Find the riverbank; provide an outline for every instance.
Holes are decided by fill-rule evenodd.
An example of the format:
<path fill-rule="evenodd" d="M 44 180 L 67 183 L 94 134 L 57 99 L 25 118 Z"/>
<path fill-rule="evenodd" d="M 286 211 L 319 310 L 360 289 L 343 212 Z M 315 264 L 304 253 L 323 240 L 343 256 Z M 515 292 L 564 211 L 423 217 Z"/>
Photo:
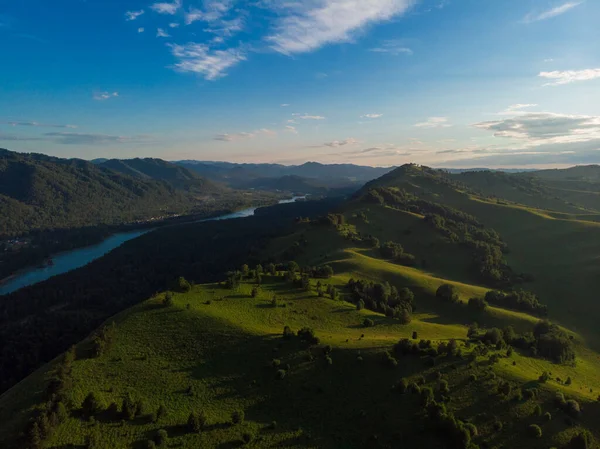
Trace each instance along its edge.
<path fill-rule="evenodd" d="M 36 264 L 22 269 L 5 279 L 5 283 L 0 283 L 0 295 L 4 295 L 43 281 L 55 276 L 77 269 L 105 255 L 126 242 L 158 229 L 167 227 L 178 226 L 198 222 L 225 220 L 253 216 L 255 212 L 260 206 L 250 207 L 218 215 L 211 213 L 209 217 L 205 215 L 188 216 L 175 222 L 164 222 L 159 226 L 144 226 L 124 232 L 112 234 L 101 242 L 93 245 L 49 255 L 54 261 L 54 265 L 39 268 Z M 305 196 L 299 197 L 297 196 L 290 199 L 279 200 L 277 204 L 284 204 L 307 198 Z"/>

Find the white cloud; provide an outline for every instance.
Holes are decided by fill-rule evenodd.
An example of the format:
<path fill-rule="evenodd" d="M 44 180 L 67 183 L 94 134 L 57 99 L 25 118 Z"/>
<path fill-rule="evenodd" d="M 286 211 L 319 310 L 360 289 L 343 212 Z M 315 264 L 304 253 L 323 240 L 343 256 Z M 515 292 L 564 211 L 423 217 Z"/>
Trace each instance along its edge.
<path fill-rule="evenodd" d="M 293 126 L 287 125 L 289 126 L 285 126 L 286 130 L 287 131 L 294 134 L 298 134 L 298 133 L 297 129 Z"/>
<path fill-rule="evenodd" d="M 545 84 L 545 86 L 553 86 L 569 84 L 575 82 L 594 80 L 595 79 L 600 78 L 600 67 L 595 69 L 590 69 L 575 71 L 563 71 L 541 72 L 538 77 L 549 79 L 554 81 Z"/>
<path fill-rule="evenodd" d="M 275 131 L 268 129 L 263 128 L 252 132 L 243 132 L 231 134 L 227 133 L 223 134 L 219 134 L 213 139 L 220 141 L 228 142 L 240 140 L 251 139 L 262 135 L 270 137 L 277 135 Z"/>
<path fill-rule="evenodd" d="M 210 50 L 207 45 L 195 43 L 189 43 L 185 45 L 179 45 L 171 44 L 169 45 L 174 56 L 179 59 L 178 63 L 174 65 L 175 69 L 182 72 L 191 72 L 203 75 L 206 80 L 214 80 L 226 76 L 226 70 L 234 66 L 240 62 L 246 60 L 246 57 L 242 50 L 238 49 L 216 50 Z"/>
<path fill-rule="evenodd" d="M 388 53 L 396 56 L 401 54 L 410 55 L 414 54 L 413 50 L 407 47 L 402 41 L 398 40 L 386 40 L 381 43 L 380 46 L 369 49 L 370 52 L 383 53 Z"/>
<path fill-rule="evenodd" d="M 175 22 L 176 23 L 170 23 L 169 26 L 171 28 L 177 28 L 181 25 L 180 24 Z"/>
<path fill-rule="evenodd" d="M 326 118 L 322 116 L 312 115 L 306 114 L 293 113 L 292 115 L 298 118 L 298 119 L 307 120 L 325 120 Z"/>
<path fill-rule="evenodd" d="M 158 28 L 157 31 L 156 37 L 165 38 L 171 37 L 166 31 L 161 28 Z"/>
<path fill-rule="evenodd" d="M 414 127 L 423 128 L 442 128 L 451 127 L 452 125 L 448 123 L 448 118 L 444 117 L 431 117 L 426 120 L 428 121 L 415 124 Z"/>
<path fill-rule="evenodd" d="M 142 27 L 138 28 L 138 33 L 142 33 L 146 30 Z"/>
<path fill-rule="evenodd" d="M 526 16 L 523 21 L 526 23 L 528 23 L 545 20 L 561 15 L 567 12 L 583 3 L 583 1 L 579 1 L 575 2 L 571 1 L 555 7 L 549 10 L 544 11 L 540 13 L 531 13 Z"/>
<path fill-rule="evenodd" d="M 140 16 L 144 14 L 144 10 L 141 10 L 137 11 L 129 11 L 125 13 L 126 19 L 126 21 L 133 21 L 135 20 Z"/>
<path fill-rule="evenodd" d="M 119 96 L 119 92 L 111 92 L 113 93 L 107 92 L 97 92 L 99 93 L 95 93 L 93 97 L 95 100 L 102 101 L 117 97 Z"/>
<path fill-rule="evenodd" d="M 364 118 L 375 119 L 379 118 L 383 116 L 383 114 L 367 114 L 360 116 L 360 118 Z"/>
<path fill-rule="evenodd" d="M 546 60 L 545 58 L 543 62 L 548 63 L 552 62 L 555 60 L 551 58 L 547 58 Z"/>
<path fill-rule="evenodd" d="M 291 105 L 289 104 L 282 104 L 279 106 L 284 107 L 288 107 Z"/>
<path fill-rule="evenodd" d="M 270 3 L 283 14 L 276 24 L 274 32 L 266 38 L 274 50 L 284 54 L 304 53 L 315 50 L 327 44 L 351 41 L 354 35 L 368 26 L 378 22 L 387 21 L 408 11 L 415 1 L 411 0 L 315 0 L 308 2 L 281 2 L 280 4 Z"/>
<path fill-rule="evenodd" d="M 160 14 L 173 15 L 178 11 L 181 6 L 181 0 L 176 0 L 172 3 L 160 2 L 152 5 L 151 8 L 152 9 Z"/>
<path fill-rule="evenodd" d="M 335 141 L 322 144 L 325 146 L 333 147 L 337 147 L 349 145 L 353 145 L 359 143 L 355 138 L 347 138 L 347 139 L 340 141 Z"/>
<path fill-rule="evenodd" d="M 291 124 L 295 124 L 298 122 L 294 121 L 296 120 L 291 119 L 287 120 L 287 123 Z"/>

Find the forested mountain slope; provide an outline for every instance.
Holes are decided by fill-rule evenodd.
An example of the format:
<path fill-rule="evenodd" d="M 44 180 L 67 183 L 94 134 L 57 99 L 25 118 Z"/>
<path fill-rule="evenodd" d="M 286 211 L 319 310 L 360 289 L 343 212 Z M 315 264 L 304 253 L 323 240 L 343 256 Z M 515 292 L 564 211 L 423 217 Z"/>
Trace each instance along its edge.
<path fill-rule="evenodd" d="M 60 229 L 98 225 L 128 223 L 150 218 L 191 211 L 198 204 L 196 199 L 165 179 L 177 180 L 179 175 L 189 175 L 171 164 L 167 168 L 177 174 L 161 176 L 147 169 L 148 176 L 132 176 L 78 159 L 65 160 L 38 154 L 22 154 L 0 149 L 0 217 L 0 235 L 8 236 L 24 234 L 33 230 Z M 193 178 L 200 190 L 205 185 L 204 180 Z M 165 172 L 165 166 L 159 166 Z M 217 190 L 213 187 L 210 192 Z"/>

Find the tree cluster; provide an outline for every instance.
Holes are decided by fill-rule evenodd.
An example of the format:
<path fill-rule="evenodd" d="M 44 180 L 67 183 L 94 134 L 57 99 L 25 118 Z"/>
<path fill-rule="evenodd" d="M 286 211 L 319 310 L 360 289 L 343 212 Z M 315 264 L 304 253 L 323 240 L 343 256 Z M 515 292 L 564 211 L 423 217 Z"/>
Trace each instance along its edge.
<path fill-rule="evenodd" d="M 386 316 L 398 319 L 404 324 L 409 324 L 412 318 L 412 313 L 415 308 L 413 292 L 407 288 L 398 289 L 386 282 L 382 283 L 375 283 L 371 281 L 358 280 L 350 279 L 347 286 L 358 309 L 365 307 L 370 310 L 385 314 Z"/>

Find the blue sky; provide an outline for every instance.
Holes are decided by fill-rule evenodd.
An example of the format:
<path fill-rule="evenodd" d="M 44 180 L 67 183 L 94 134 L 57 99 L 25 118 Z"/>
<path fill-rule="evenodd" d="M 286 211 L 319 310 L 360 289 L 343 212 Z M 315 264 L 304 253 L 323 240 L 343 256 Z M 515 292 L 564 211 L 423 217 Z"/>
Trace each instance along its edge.
<path fill-rule="evenodd" d="M 592 0 L 171 0 L 155 2 L 135 0 L 25 0 L 0 3 L 0 147 L 63 157 L 98 158 L 160 157 L 169 160 L 185 159 L 293 163 L 313 161 L 385 166 L 410 162 L 449 167 L 563 166 L 600 161 L 600 2 Z"/>

